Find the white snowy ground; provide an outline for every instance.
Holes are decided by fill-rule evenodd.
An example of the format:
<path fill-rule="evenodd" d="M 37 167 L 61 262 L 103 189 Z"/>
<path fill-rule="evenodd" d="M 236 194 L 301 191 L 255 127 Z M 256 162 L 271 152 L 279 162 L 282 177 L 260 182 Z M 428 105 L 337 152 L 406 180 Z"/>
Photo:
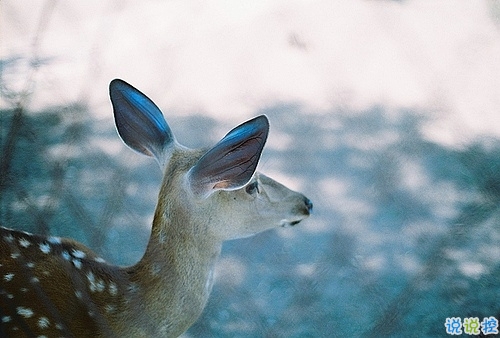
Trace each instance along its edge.
<path fill-rule="evenodd" d="M 2 63 L 2 109 L 10 109 L 19 101 L 36 117 L 37 112 L 81 103 L 86 115 L 71 118 L 88 121 L 88 145 L 71 144 L 73 153 L 55 143 L 46 152 L 55 159 L 81 159 L 81 174 L 70 173 L 65 180 L 89 187 L 81 198 L 91 213 L 100 209 L 95 178 L 97 167 L 105 172 L 108 159 L 125 171 L 125 206 L 114 219 L 101 248 L 111 261 L 130 264 L 141 255 L 154 206 L 159 174 L 151 162 L 125 149 L 114 132 L 107 86 L 112 78 L 123 78 L 144 92 L 161 107 L 179 140 L 189 146 L 211 145 L 238 123 L 264 112 L 271 120 L 271 132 L 260 169 L 308 195 L 315 204 L 315 215 L 294 229 L 281 229 L 227 244 L 218 269 L 218 281 L 203 318 L 186 336 L 299 336 L 360 335 L 384 333 L 407 335 L 421 329 L 424 335 L 443 334 L 446 316 L 500 316 L 500 281 L 499 221 L 500 167 L 500 1 L 160 1 L 84 1 L 80 2 L 3 0 L 0 4 L 0 59 Z M 85 167 L 86 161 L 98 161 L 89 154 L 97 150 L 105 154 L 105 161 Z M 71 235 L 92 245 L 92 241 L 77 232 Z M 126 255 L 115 252 L 130 244 Z M 130 233 L 143 233 L 132 240 Z"/>

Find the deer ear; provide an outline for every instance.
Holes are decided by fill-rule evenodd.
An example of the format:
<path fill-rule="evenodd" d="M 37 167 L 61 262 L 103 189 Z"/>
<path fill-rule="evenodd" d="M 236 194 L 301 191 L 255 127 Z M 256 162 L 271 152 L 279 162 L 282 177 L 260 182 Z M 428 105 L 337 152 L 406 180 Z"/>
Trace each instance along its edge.
<path fill-rule="evenodd" d="M 167 161 L 164 159 L 165 149 L 169 147 L 175 143 L 175 139 L 159 108 L 144 94 L 123 80 L 115 79 L 109 84 L 110 98 L 112 103 L 115 119 L 115 123 L 119 134 L 123 141 L 132 149 L 148 156 L 154 156 L 161 164 Z"/>
<path fill-rule="evenodd" d="M 195 195 L 205 197 L 218 190 L 233 190 L 238 189 L 246 185 L 251 179 L 256 169 L 260 156 L 268 135 L 269 127 L 267 116 L 261 115 L 238 126 L 232 130 L 220 141 L 215 146 L 205 153 L 191 169 L 188 173 L 188 179 L 191 189 Z"/>

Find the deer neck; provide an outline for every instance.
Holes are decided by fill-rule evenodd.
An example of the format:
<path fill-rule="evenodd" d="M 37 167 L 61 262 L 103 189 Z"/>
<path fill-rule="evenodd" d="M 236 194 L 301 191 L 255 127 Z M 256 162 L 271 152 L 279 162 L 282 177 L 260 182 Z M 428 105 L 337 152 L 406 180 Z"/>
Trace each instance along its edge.
<path fill-rule="evenodd" d="M 220 253 L 222 243 L 209 235 L 206 230 L 208 224 L 198 224 L 187 216 L 189 212 L 178 212 L 172 215 L 170 210 L 160 204 L 157 208 L 150 238 L 146 251 L 142 259 L 135 265 L 127 269 L 130 281 L 129 294 L 131 301 L 140 304 L 141 311 L 139 326 L 144 326 L 146 334 L 173 336 L 184 331 L 191 326 L 201 313 L 206 303 L 212 287 L 214 265 Z M 134 316 L 138 315 L 136 306 L 132 306 L 130 315 Z"/>

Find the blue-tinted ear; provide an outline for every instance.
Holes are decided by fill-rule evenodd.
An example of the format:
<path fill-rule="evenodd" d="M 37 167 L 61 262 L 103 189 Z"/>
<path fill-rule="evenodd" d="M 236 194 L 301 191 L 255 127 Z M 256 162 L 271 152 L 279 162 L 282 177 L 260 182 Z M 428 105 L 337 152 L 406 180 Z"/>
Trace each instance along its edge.
<path fill-rule="evenodd" d="M 205 197 L 217 190 L 233 190 L 238 189 L 246 185 L 251 179 L 256 169 L 262 150 L 267 139 L 269 128 L 269 123 L 266 116 L 261 115 L 238 126 L 232 130 L 219 142 L 199 159 L 197 163 L 190 170 L 188 174 L 189 183 L 193 192 L 198 196 Z"/>
<path fill-rule="evenodd" d="M 119 134 L 123 141 L 131 148 L 139 152 L 149 156 L 154 156 L 161 163 L 163 160 L 164 150 L 175 142 L 175 139 L 159 108 L 144 94 L 129 84 L 119 79 L 116 79 L 110 82 L 109 90 L 115 118 L 115 123 Z"/>

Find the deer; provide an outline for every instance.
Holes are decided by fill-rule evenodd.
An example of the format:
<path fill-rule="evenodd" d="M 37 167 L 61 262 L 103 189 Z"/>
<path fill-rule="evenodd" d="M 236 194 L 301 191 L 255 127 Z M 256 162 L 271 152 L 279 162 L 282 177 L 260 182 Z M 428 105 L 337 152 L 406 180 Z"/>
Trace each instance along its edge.
<path fill-rule="evenodd" d="M 133 266 L 116 266 L 109 263 L 84 245 L 74 240 L 53 236 L 41 236 L 0 226 L 0 336 L 15 337 L 177 337 L 186 331 L 199 317 L 206 304 L 214 282 L 214 266 L 221 253 L 222 243 L 227 240 L 242 238 L 276 227 L 295 225 L 310 215 L 314 204 L 302 194 L 291 190 L 256 170 L 269 130 L 269 120 L 264 114 L 236 126 L 211 148 L 191 149 L 178 143 L 159 108 L 144 94 L 123 80 L 115 79 L 110 82 L 109 91 L 117 131 L 124 143 L 135 151 L 153 158 L 157 161 L 163 174 L 149 240 L 142 258 Z"/>

